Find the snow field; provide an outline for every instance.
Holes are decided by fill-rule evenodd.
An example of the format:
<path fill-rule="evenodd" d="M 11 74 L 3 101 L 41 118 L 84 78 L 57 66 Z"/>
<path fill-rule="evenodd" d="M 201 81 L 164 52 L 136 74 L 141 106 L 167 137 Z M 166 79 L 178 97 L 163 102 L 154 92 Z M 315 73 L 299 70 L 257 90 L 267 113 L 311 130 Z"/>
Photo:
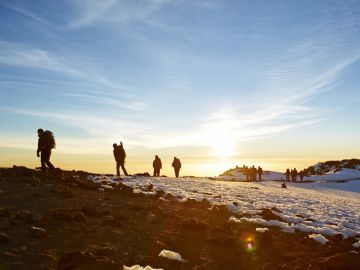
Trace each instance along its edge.
<path fill-rule="evenodd" d="M 225 205 L 235 216 L 230 219 L 231 222 L 250 222 L 266 226 L 278 226 L 283 232 L 293 233 L 297 231 L 325 236 L 331 236 L 339 234 L 344 238 L 360 236 L 360 193 L 350 192 L 351 188 L 346 188 L 347 183 L 331 183 L 332 185 L 316 182 L 306 184 L 302 183 L 287 183 L 288 189 L 280 188 L 281 182 L 269 181 L 248 183 L 243 182 L 216 181 L 205 178 L 179 178 L 147 177 L 126 177 L 120 182 L 133 188 L 135 192 L 141 192 L 152 196 L 159 189 L 171 194 L 181 202 L 191 198 L 199 201 L 206 199 L 214 205 Z M 269 209 L 283 221 L 275 220 L 266 221 L 258 215 L 263 209 Z M 105 185 L 119 182 L 111 178 L 100 176 L 89 178 L 93 181 L 101 182 Z M 348 181 L 348 185 L 360 184 L 360 181 Z M 343 191 L 336 190 L 337 185 L 344 186 Z M 150 184 L 154 187 L 152 191 L 145 191 Z M 244 215 L 252 217 L 240 217 Z"/>

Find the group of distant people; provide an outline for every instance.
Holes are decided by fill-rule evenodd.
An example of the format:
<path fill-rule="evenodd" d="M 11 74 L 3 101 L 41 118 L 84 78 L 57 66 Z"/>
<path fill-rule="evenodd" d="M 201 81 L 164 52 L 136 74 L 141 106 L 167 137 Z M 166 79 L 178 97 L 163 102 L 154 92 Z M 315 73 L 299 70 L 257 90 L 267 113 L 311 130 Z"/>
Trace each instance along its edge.
<path fill-rule="evenodd" d="M 121 141 L 119 145 L 118 146 L 115 142 L 113 145 L 113 149 L 114 147 L 113 153 L 116 163 L 116 170 L 117 176 L 120 176 L 120 166 L 123 171 L 126 177 L 128 174 L 125 168 L 125 163 L 126 153 L 124 149 L 123 144 Z M 155 158 L 152 165 L 153 165 L 153 176 L 161 177 L 160 176 L 160 171 L 162 168 L 162 162 L 158 155 L 155 155 Z M 179 173 L 181 168 L 181 163 L 179 158 L 175 157 L 172 163 L 172 167 L 174 168 L 176 178 L 177 177 L 179 177 Z"/>
<path fill-rule="evenodd" d="M 55 148 L 56 144 L 54 136 L 52 132 L 48 130 L 44 131 L 44 130 L 40 128 L 37 130 L 38 138 L 37 157 L 40 157 L 41 161 L 41 169 L 44 173 L 48 170 L 53 170 L 55 169 L 54 165 L 50 161 L 51 153 L 53 148 Z M 114 143 L 113 146 L 113 153 L 116 163 L 116 172 L 117 176 L 120 176 L 120 168 L 121 168 L 125 176 L 128 176 L 128 173 L 125 167 L 126 152 L 121 141 L 120 144 Z M 162 168 L 162 164 L 161 160 L 158 155 L 155 155 L 155 158 L 153 162 L 153 176 L 160 177 L 160 171 Z M 175 176 L 179 178 L 179 173 L 182 165 L 179 158 L 175 157 L 172 163 L 172 167 L 174 168 Z"/>
<path fill-rule="evenodd" d="M 249 182 L 253 182 L 257 181 L 257 175 L 260 182 L 262 179 L 263 169 L 259 166 L 258 166 L 257 170 L 253 164 L 250 168 L 247 166 L 243 165 L 243 172 L 246 177 L 246 181 Z"/>
<path fill-rule="evenodd" d="M 54 165 L 50 162 L 51 152 L 53 148 L 55 148 L 56 144 L 54 136 L 52 132 L 48 130 L 45 131 L 41 128 L 37 130 L 38 136 L 38 141 L 37 156 L 41 158 L 41 170 L 46 172 L 47 168 L 51 170 L 55 169 Z M 126 154 L 122 141 L 119 145 L 115 143 L 113 145 L 113 153 L 116 163 L 116 172 L 117 176 L 120 176 L 120 166 L 125 176 L 128 176 L 128 173 L 125 167 L 125 162 Z M 250 167 L 243 165 L 243 172 L 246 177 L 246 181 L 249 182 L 261 181 L 262 179 L 263 170 L 259 165 L 256 169 L 254 165 Z M 307 171 L 301 170 L 299 173 L 296 168 L 292 169 L 287 169 L 285 173 L 287 183 L 289 181 L 296 182 L 298 175 L 302 183 L 303 179 Z M 153 162 L 153 176 L 160 177 L 160 171 L 162 168 L 162 162 L 158 155 L 155 155 L 155 158 Z M 179 173 L 181 168 L 181 163 L 179 158 L 175 157 L 172 163 L 176 177 L 179 177 Z"/>
<path fill-rule="evenodd" d="M 285 173 L 287 183 L 288 182 L 297 182 L 297 176 L 299 176 L 301 182 L 303 182 L 303 177 L 304 179 L 305 174 L 304 170 L 301 170 L 299 173 L 296 168 L 290 170 L 289 168 L 288 168 Z"/>

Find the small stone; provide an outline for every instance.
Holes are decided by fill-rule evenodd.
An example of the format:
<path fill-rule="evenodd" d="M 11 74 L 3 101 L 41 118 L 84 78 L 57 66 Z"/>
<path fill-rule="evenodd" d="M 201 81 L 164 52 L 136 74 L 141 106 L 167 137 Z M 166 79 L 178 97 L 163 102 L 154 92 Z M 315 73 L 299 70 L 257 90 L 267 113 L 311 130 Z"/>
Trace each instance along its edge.
<path fill-rule="evenodd" d="M 30 236 L 34 238 L 40 238 L 44 237 L 46 233 L 45 229 L 33 226 L 31 228 L 30 226 L 29 232 Z"/>
<path fill-rule="evenodd" d="M 10 217 L 10 212 L 8 208 L 0 208 L 0 219 L 6 219 Z"/>
<path fill-rule="evenodd" d="M 151 212 L 149 212 L 149 214 L 147 216 L 147 222 L 153 224 L 157 222 L 157 216 Z"/>
<path fill-rule="evenodd" d="M 75 221 L 82 222 L 86 222 L 87 220 L 87 218 L 84 213 L 80 211 L 77 211 L 72 214 L 74 222 Z"/>
<path fill-rule="evenodd" d="M 8 243 L 10 240 L 11 239 L 9 235 L 5 233 L 0 233 L 0 244 Z"/>

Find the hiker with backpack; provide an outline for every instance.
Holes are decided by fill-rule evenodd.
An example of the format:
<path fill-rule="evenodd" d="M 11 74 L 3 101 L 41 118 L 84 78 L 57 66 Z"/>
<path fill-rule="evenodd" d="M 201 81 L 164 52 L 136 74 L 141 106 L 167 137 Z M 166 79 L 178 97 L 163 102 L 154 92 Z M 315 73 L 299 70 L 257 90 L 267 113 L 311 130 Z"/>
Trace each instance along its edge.
<path fill-rule="evenodd" d="M 52 132 L 48 130 L 44 131 L 44 130 L 40 128 L 37 130 L 38 136 L 38 140 L 37 157 L 41 157 L 41 169 L 44 173 L 45 172 L 47 171 L 47 167 L 51 170 L 55 169 L 54 165 L 50 162 L 51 152 L 52 149 L 56 147 L 56 143 Z"/>
<path fill-rule="evenodd" d="M 180 159 L 179 159 L 176 157 L 175 156 L 172 164 L 172 167 L 174 167 L 175 175 L 177 179 L 179 177 L 179 173 L 181 166 L 181 164 Z"/>
<path fill-rule="evenodd" d="M 155 155 L 155 158 L 153 162 L 154 173 L 153 176 L 155 176 L 159 177 L 160 175 L 160 171 L 162 168 L 162 164 L 161 159 L 157 156 L 159 155 Z"/>
<path fill-rule="evenodd" d="M 122 142 L 121 141 L 119 146 L 115 142 L 113 145 L 114 150 L 113 151 L 114 157 L 116 161 L 116 168 L 117 176 L 120 176 L 120 167 L 121 167 L 126 177 L 128 174 L 124 166 L 125 162 L 126 153 L 123 146 Z"/>

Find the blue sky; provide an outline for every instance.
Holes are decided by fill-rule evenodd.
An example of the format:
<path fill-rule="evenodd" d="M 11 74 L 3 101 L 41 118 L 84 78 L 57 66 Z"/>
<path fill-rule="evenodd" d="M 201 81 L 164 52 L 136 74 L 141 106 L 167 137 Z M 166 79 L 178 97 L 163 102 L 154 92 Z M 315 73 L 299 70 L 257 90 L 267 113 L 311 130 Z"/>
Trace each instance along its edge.
<path fill-rule="evenodd" d="M 59 167 L 91 169 L 105 172 L 113 170 L 111 144 L 123 140 L 129 155 L 128 165 L 133 172 L 150 170 L 153 157 L 156 153 L 170 164 L 173 155 L 183 159 L 185 174 L 214 175 L 235 164 L 263 164 L 270 169 L 309 165 L 316 160 L 356 157 L 360 150 L 360 129 L 358 124 L 360 95 L 358 87 L 360 82 L 360 1 L 281 1 L 169 0 L 126 0 L 4 1 L 0 1 L 0 149 L 0 165 L 21 164 L 32 166 L 38 163 L 32 152 L 36 146 L 36 128 L 52 129 L 59 143 L 54 156 Z M 170 175 L 171 167 L 164 170 Z"/>

